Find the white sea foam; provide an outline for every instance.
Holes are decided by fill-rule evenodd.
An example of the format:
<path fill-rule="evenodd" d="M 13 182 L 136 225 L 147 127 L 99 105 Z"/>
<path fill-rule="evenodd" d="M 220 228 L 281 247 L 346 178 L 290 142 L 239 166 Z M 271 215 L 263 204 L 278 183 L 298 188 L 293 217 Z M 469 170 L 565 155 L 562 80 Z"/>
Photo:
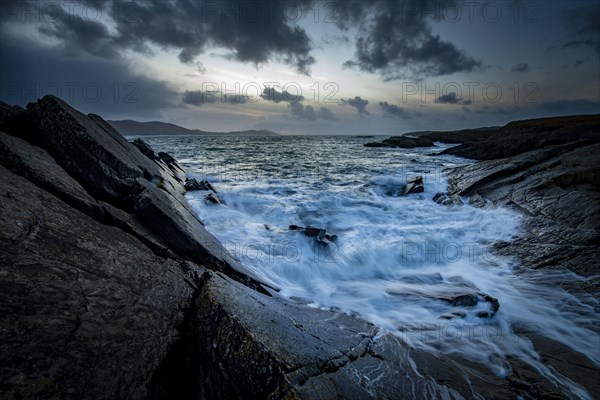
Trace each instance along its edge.
<path fill-rule="evenodd" d="M 230 142 L 216 150 L 195 154 L 172 148 L 167 149 L 189 161 L 185 166 L 198 178 L 207 178 L 214 183 L 225 206 L 205 202 L 203 192 L 189 193 L 188 198 L 208 229 L 247 267 L 263 279 L 281 290 L 282 295 L 306 298 L 316 307 L 333 307 L 359 315 L 383 329 L 391 331 L 413 346 L 437 353 L 457 353 L 486 364 L 500 376 L 507 372 L 506 356 L 517 356 L 528 362 L 549 378 L 569 388 L 575 396 L 586 397 L 587 393 L 540 362 L 540 357 L 522 331 L 534 332 L 553 339 L 587 355 L 595 364 L 600 364 L 597 330 L 597 299 L 574 296 L 554 285 L 552 281 L 584 279 L 573 274 L 554 272 L 514 274 L 515 260 L 495 256 L 490 249 L 494 242 L 511 240 L 519 234 L 520 216 L 507 209 L 478 209 L 470 206 L 450 207 L 439 205 L 431 200 L 436 192 L 445 190 L 447 184 L 441 169 L 468 162 L 457 158 L 428 156 L 430 149 L 409 150 L 365 149 L 357 139 L 320 138 L 285 138 L 281 139 L 258 139 L 258 143 Z M 474 307 L 452 306 L 446 299 L 469 293 L 483 293 L 498 299 L 501 308 L 490 318 L 480 318 L 478 312 L 493 314 L 492 305 L 481 297 Z M 337 244 L 324 247 L 300 232 L 287 230 L 290 224 L 321 227 L 339 236 Z M 407 178 L 422 174 L 425 184 L 425 193 L 400 196 Z"/>

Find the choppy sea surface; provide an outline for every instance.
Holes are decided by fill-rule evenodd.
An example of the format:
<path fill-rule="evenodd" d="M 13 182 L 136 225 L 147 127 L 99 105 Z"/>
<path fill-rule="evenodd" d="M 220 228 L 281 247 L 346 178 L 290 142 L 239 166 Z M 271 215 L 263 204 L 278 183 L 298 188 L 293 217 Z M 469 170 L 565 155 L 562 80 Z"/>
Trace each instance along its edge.
<path fill-rule="evenodd" d="M 189 192 L 188 199 L 208 230 L 250 270 L 274 287 L 284 296 L 301 298 L 314 307 L 333 308 L 362 317 L 385 331 L 392 332 L 413 346 L 439 354 L 455 353 L 484 363 L 500 376 L 508 372 L 507 358 L 516 357 L 523 359 L 574 397 L 591 398 L 583 389 L 541 362 L 541 358 L 523 332 L 542 334 L 586 355 L 600 366 L 596 313 L 597 299 L 571 295 L 553 284 L 559 280 L 584 280 L 575 274 L 554 271 L 514 273 L 518 260 L 495 256 L 491 248 L 494 242 L 511 240 L 520 234 L 520 216 L 513 211 L 501 208 L 479 209 L 468 205 L 447 207 L 434 202 L 431 197 L 448 187 L 444 169 L 471 163 L 458 157 L 430 155 L 446 147 L 411 149 L 365 148 L 363 143 L 382 139 L 345 136 L 228 137 L 209 136 L 153 136 L 142 138 L 157 151 L 166 151 L 177 159 L 192 178 L 208 180 L 215 188 L 224 206 L 205 201 L 206 192 Z M 288 230 L 289 225 L 318 227 L 338 236 L 337 241 L 326 246 L 298 231 Z M 402 196 L 407 179 L 417 175 L 423 176 L 425 192 Z M 460 304 L 448 300 L 464 294 L 474 294 L 478 300 L 476 305 Z M 485 300 L 485 294 L 497 298 L 500 306 L 495 314 L 491 302 Z"/>

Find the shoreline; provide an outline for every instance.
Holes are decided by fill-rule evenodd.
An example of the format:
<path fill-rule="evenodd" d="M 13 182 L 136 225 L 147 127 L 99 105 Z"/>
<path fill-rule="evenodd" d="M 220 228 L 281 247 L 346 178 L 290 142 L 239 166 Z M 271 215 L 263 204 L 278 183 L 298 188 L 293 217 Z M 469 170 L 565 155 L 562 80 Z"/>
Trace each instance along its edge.
<path fill-rule="evenodd" d="M 0 107 L 2 190 L 2 273 L 7 302 L 2 305 L 2 393 L 10 397 L 39 396 L 105 398 L 236 397 L 326 398 L 337 395 L 354 398 L 393 397 L 405 392 L 444 396 L 453 395 L 513 398 L 519 395 L 541 396 L 562 394 L 552 383 L 517 360 L 505 380 L 494 375 L 483 366 L 459 357 L 440 357 L 410 348 L 391 334 L 382 334 L 371 324 L 339 312 L 314 309 L 282 297 L 247 272 L 202 225 L 185 198 L 185 173 L 174 158 L 132 145 L 97 115 L 85 116 L 50 95 L 23 110 Z M 495 205 L 502 204 L 512 164 L 534 168 L 576 151 L 563 148 L 544 157 L 530 154 L 507 162 L 483 161 L 451 171 L 449 196 L 475 194 Z M 566 373 L 578 374 L 590 393 L 599 393 L 593 378 L 598 367 L 580 367 L 585 361 L 579 353 L 553 361 Z M 566 258 L 576 257 L 572 265 L 587 265 L 593 275 L 600 267 L 589 262 L 598 251 L 593 219 L 591 227 L 577 237 L 590 241 L 586 253 L 569 252 Z M 526 242 L 498 247 L 498 251 L 523 255 L 532 253 Z M 544 213 L 534 216 L 531 228 L 553 230 Z M 559 254 L 571 245 L 553 241 Z M 464 187 L 465 176 L 483 184 Z M 528 180 L 523 180 L 524 199 L 530 194 Z M 548 243 L 541 240 L 533 243 L 542 261 L 539 247 Z M 597 278 L 589 288 L 597 295 Z M 557 348 L 556 343 L 545 343 L 547 349 Z M 586 214 L 594 204 L 578 210 Z M 362 373 L 363 379 L 355 380 L 355 371 Z"/>

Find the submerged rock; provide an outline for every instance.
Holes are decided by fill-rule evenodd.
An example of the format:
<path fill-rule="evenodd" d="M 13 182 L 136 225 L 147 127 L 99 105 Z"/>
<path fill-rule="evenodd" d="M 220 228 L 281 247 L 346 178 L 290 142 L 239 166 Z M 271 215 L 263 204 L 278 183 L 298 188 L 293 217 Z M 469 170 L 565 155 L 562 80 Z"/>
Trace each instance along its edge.
<path fill-rule="evenodd" d="M 483 293 L 468 293 L 455 296 L 441 298 L 439 299 L 447 302 L 454 307 L 461 307 L 470 308 L 482 303 L 489 303 L 491 311 L 485 311 L 481 310 L 477 311 L 475 315 L 481 318 L 487 318 L 492 317 L 496 314 L 500 307 L 498 299 Z M 451 313 L 462 318 L 467 315 L 463 312 Z M 442 318 L 449 319 L 447 315 L 443 315 Z"/>

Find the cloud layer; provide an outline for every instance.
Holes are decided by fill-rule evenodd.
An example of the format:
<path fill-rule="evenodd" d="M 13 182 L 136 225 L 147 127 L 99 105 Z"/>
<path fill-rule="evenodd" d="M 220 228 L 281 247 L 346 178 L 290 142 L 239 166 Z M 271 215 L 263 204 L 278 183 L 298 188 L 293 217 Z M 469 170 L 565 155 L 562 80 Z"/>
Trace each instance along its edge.
<path fill-rule="evenodd" d="M 477 60 L 450 42 L 444 40 L 438 35 L 433 34 L 425 10 L 439 6 L 441 1 L 400 1 L 378 0 L 369 1 L 357 0 L 337 1 L 335 7 L 339 28 L 346 29 L 355 25 L 358 29 L 355 45 L 355 55 L 353 59 L 346 62 L 346 66 L 364 71 L 381 74 L 384 79 L 389 80 L 405 78 L 419 79 L 451 74 L 457 72 L 468 72 L 482 67 L 481 61 Z"/>
<path fill-rule="evenodd" d="M 361 115 L 369 115 L 369 113 L 367 109 L 366 108 L 369 103 L 369 101 L 365 99 L 363 99 L 359 96 L 355 96 L 354 98 L 350 98 L 346 100 L 341 98 L 340 103 L 342 105 L 349 105 L 355 108 L 356 109 L 358 114 Z"/>

